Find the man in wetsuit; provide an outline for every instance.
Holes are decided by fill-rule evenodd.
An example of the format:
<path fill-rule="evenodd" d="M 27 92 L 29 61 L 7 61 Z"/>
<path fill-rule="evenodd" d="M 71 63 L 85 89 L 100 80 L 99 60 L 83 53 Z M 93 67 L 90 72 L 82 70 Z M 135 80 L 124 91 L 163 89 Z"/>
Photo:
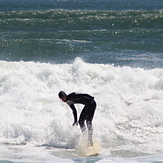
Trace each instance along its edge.
<path fill-rule="evenodd" d="M 96 107 L 96 103 L 93 97 L 87 94 L 82 94 L 72 93 L 68 95 L 63 91 L 60 91 L 58 95 L 60 99 L 64 102 L 65 102 L 69 105 L 72 110 L 74 118 L 74 121 L 73 126 L 76 125 L 78 125 L 78 122 L 79 122 L 80 127 L 83 133 L 84 132 L 86 131 L 86 127 L 84 122 L 86 119 L 86 122 L 88 130 L 88 145 L 91 146 L 93 145 L 92 137 L 93 133 L 92 121 Z M 77 121 L 77 112 L 75 107 L 74 104 L 81 104 L 85 105 L 80 115 L 79 120 L 80 121 Z"/>

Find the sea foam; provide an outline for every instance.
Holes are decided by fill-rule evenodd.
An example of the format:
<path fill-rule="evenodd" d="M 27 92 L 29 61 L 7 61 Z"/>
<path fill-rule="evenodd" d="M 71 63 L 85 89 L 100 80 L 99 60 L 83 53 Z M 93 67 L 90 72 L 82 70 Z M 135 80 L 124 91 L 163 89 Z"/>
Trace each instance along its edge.
<path fill-rule="evenodd" d="M 79 126 L 72 127 L 73 117 L 71 109 L 58 98 L 58 92 L 63 90 L 68 94 L 72 92 L 87 93 L 95 97 L 97 103 L 97 107 L 93 121 L 94 133 L 94 139 L 98 140 L 103 150 L 101 154 L 105 156 L 137 156 L 151 154 L 159 154 L 163 152 L 163 118 L 163 69 L 149 69 L 126 67 L 115 67 L 114 65 L 94 64 L 90 64 L 85 62 L 78 57 L 73 63 L 65 64 L 35 63 L 37 62 L 10 62 L 0 61 L 0 119 L 0 142 L 4 144 L 25 144 L 33 143 L 36 145 L 41 145 L 59 148 L 71 149 L 75 149 L 81 133 Z M 78 117 L 82 109 L 83 105 L 76 105 Z"/>

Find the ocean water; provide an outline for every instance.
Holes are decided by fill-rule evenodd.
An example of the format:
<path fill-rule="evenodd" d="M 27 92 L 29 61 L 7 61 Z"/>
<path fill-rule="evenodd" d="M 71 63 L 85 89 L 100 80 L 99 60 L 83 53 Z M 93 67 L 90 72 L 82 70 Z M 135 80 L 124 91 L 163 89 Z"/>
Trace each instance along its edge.
<path fill-rule="evenodd" d="M 87 163 L 163 163 L 163 0 L 157 0 L 84 0 L 0 0 L 0 163 L 50 162 Z M 58 91 L 63 90 L 67 93 L 75 92 L 84 93 L 88 93 L 94 97 L 97 103 L 97 107 L 93 122 L 94 132 L 94 139 L 100 143 L 101 149 L 101 153 L 95 157 L 86 157 L 78 153 L 77 148 L 78 143 L 81 133 L 79 126 L 72 127 L 73 117 L 70 107 L 58 99 Z M 79 117 L 83 105 L 76 105 Z"/>

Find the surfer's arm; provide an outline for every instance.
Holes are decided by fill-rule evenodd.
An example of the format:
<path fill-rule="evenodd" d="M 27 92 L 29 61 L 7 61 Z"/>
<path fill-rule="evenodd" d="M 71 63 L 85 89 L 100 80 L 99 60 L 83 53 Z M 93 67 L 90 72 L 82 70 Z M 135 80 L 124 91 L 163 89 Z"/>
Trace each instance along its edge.
<path fill-rule="evenodd" d="M 75 125 L 78 125 L 77 118 L 77 112 L 75 106 L 73 104 L 69 106 L 71 107 L 73 113 L 74 119 L 73 127 Z"/>

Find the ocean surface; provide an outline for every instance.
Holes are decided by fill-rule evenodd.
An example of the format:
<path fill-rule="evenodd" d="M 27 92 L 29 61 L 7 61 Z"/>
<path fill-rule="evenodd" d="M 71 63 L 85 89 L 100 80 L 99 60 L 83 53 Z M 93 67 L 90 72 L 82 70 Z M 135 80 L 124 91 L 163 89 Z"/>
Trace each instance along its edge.
<path fill-rule="evenodd" d="M 66 161 L 68 163 L 163 163 L 163 0 L 0 0 L 0 163 L 17 163 L 34 162 L 45 163 L 52 162 L 61 163 Z M 72 92 L 87 93 L 95 97 L 97 104 L 96 112 L 93 121 L 94 133 L 93 138 L 100 143 L 101 148 L 101 152 L 98 156 L 90 157 L 84 156 L 77 152 L 77 147 L 81 133 L 79 126 L 72 127 L 73 117 L 71 109 L 58 98 L 58 91 L 64 90 L 67 94 Z M 76 105 L 79 117 L 83 105 Z"/>

